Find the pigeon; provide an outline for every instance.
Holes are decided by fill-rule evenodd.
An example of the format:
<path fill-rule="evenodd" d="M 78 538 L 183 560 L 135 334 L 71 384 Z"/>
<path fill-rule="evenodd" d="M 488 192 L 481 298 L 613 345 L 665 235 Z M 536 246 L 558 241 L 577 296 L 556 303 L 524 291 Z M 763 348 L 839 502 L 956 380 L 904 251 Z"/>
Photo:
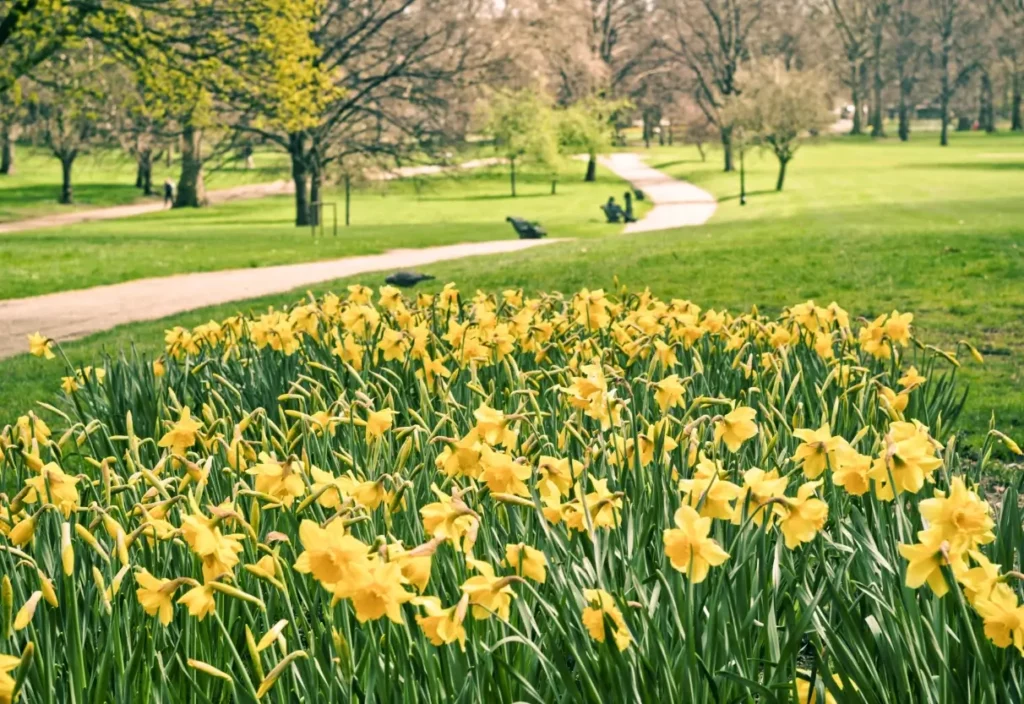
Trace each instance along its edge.
<path fill-rule="evenodd" d="M 398 271 L 386 277 L 385 282 L 388 284 L 403 287 L 411 287 L 423 281 L 432 280 L 435 278 L 434 276 L 412 271 Z"/>

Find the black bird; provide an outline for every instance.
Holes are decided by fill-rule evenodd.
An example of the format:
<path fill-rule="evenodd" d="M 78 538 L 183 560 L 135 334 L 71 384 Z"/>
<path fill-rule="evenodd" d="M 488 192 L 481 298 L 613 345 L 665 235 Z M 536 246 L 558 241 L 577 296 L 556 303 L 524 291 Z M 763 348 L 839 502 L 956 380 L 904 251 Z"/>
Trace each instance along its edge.
<path fill-rule="evenodd" d="M 386 277 L 385 282 L 388 284 L 403 287 L 411 287 L 423 281 L 432 280 L 435 278 L 434 276 L 412 271 L 398 271 Z"/>

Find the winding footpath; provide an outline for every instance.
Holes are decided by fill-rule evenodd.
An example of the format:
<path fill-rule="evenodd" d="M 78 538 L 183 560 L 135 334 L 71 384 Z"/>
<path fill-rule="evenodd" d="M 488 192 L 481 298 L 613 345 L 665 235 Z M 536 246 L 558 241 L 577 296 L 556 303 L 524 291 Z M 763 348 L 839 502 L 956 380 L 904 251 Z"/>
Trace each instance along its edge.
<path fill-rule="evenodd" d="M 0 300 L 0 359 L 27 352 L 27 336 L 38 331 L 61 342 L 74 340 L 124 324 L 159 319 L 199 308 L 280 293 L 326 281 L 360 274 L 416 267 L 466 257 L 511 253 L 567 240 L 555 238 L 542 240 L 502 240 L 411 249 L 397 249 L 378 254 L 315 262 L 158 277 L 20 299 Z M 715 200 L 706 192 L 645 165 L 636 154 L 616 154 L 602 160 L 607 167 L 645 193 L 654 206 L 642 220 L 625 226 L 626 234 L 703 224 L 715 211 Z M 420 173 L 436 173 L 440 166 Z"/>
<path fill-rule="evenodd" d="M 639 155 L 631 153 L 616 153 L 600 159 L 602 164 L 643 192 L 654 206 L 641 220 L 626 225 L 624 232 L 630 234 L 677 228 L 704 224 L 716 212 L 717 202 L 711 194 L 691 184 L 674 178 L 644 163 Z"/>

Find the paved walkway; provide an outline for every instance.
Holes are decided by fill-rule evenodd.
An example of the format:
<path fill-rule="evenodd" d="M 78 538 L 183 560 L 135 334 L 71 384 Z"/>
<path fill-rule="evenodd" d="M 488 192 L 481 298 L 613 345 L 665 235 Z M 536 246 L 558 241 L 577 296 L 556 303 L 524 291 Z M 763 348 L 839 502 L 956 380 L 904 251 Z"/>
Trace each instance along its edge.
<path fill-rule="evenodd" d="M 0 234 L 4 234 L 104 220 L 118 219 L 163 211 L 166 207 L 161 199 L 153 199 L 146 202 L 102 208 L 78 210 L 6 223 L 0 223 Z M 255 199 L 269 196 L 290 194 L 294 192 L 294 183 L 289 180 L 279 180 L 270 183 L 243 185 L 229 188 L 207 191 L 207 199 L 212 204 L 247 199 Z M 499 158 L 487 158 L 467 161 L 453 166 L 432 165 L 407 166 L 370 174 L 370 180 L 389 180 L 439 174 L 446 171 L 475 169 L 504 162 Z"/>
<path fill-rule="evenodd" d="M 161 211 L 167 209 L 162 200 L 155 198 L 150 201 L 126 205 L 73 211 L 0 224 L 0 234 L 4 234 L 46 228 L 71 225 L 85 222 L 126 218 Z M 294 187 L 293 182 L 280 180 L 269 183 L 244 185 L 235 187 L 208 191 L 206 196 L 211 203 L 221 203 L 235 200 L 259 198 L 291 193 Z"/>
<path fill-rule="evenodd" d="M 61 342 L 73 340 L 126 323 L 158 319 L 198 308 L 284 292 L 303 286 L 362 273 L 410 268 L 470 256 L 509 253 L 562 241 L 556 238 L 540 240 L 504 240 L 413 249 L 396 249 L 380 254 L 309 263 L 200 273 L 145 279 L 75 291 L 62 292 L 29 298 L 0 301 L 0 359 L 27 352 L 27 336 L 37 331 Z"/>
<path fill-rule="evenodd" d="M 626 225 L 624 232 L 628 234 L 678 228 L 703 224 L 713 215 L 717 207 L 717 202 L 711 194 L 691 184 L 674 178 L 645 164 L 639 155 L 630 153 L 616 153 L 600 159 L 602 164 L 643 192 L 655 206 L 640 221 Z"/>

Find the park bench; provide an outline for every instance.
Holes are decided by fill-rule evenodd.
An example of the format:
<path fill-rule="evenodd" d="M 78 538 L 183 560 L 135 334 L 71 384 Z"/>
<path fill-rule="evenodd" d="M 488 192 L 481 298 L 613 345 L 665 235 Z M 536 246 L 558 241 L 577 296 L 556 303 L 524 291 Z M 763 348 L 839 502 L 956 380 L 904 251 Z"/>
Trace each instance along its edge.
<path fill-rule="evenodd" d="M 512 226 L 520 239 L 539 239 L 547 235 L 546 230 L 541 227 L 539 223 L 535 222 L 531 222 L 518 217 L 508 216 L 506 219 Z"/>

